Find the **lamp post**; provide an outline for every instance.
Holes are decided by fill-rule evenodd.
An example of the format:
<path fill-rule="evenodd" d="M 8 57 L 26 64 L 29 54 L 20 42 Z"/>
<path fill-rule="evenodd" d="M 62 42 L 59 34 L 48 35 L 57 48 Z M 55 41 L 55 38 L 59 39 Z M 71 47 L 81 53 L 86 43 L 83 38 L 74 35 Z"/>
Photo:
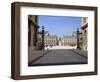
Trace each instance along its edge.
<path fill-rule="evenodd" d="M 79 28 L 77 28 L 77 49 L 80 49 L 79 40 Z"/>
<path fill-rule="evenodd" d="M 42 26 L 42 49 L 44 49 L 44 26 Z"/>

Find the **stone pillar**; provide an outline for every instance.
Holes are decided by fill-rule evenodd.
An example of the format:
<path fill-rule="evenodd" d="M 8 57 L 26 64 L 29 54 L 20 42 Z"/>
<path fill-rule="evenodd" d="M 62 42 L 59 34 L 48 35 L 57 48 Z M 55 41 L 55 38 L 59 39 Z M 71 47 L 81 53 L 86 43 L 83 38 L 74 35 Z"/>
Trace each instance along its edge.
<path fill-rule="evenodd" d="M 31 24 L 31 48 L 33 49 L 37 49 L 37 45 L 38 33 L 38 26 L 37 19 L 38 21 L 37 16 L 33 15 L 30 16 Z"/>
<path fill-rule="evenodd" d="M 33 37 L 34 33 L 34 28 L 32 24 L 31 26 L 31 37 L 30 44 L 31 44 L 30 48 L 33 49 L 33 45 L 34 41 L 33 42 L 34 36 Z"/>
<path fill-rule="evenodd" d="M 33 41 L 33 47 L 36 48 L 37 48 L 37 44 L 38 32 L 38 26 L 36 25 L 35 24 L 34 28 Z"/>

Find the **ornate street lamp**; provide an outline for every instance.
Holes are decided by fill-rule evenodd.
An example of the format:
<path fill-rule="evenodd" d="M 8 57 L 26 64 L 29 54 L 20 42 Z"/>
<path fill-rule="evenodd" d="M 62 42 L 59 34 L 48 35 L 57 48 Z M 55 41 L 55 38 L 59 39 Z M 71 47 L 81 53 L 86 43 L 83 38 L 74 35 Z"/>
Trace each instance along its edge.
<path fill-rule="evenodd" d="M 79 29 L 78 27 L 77 30 L 77 49 L 80 49 L 79 37 L 80 36 Z"/>
<path fill-rule="evenodd" d="M 44 26 L 42 26 L 42 49 L 44 49 Z"/>

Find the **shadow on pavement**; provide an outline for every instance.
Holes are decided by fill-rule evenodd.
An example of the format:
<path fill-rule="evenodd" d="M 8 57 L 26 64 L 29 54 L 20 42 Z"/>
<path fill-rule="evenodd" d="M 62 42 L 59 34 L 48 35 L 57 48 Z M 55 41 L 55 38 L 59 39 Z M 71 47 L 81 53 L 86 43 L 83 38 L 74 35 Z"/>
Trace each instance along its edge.
<path fill-rule="evenodd" d="M 48 53 L 52 50 L 41 50 L 43 51 L 38 51 L 37 50 L 38 56 L 34 56 L 37 55 L 37 54 L 33 53 L 35 54 L 31 54 L 29 59 L 28 60 L 28 66 L 31 66 L 33 62 L 34 62 L 43 57 L 46 55 L 48 54 L 46 53 Z M 34 50 L 33 52 L 35 52 Z M 32 56 L 33 56 L 33 57 L 32 58 Z"/>

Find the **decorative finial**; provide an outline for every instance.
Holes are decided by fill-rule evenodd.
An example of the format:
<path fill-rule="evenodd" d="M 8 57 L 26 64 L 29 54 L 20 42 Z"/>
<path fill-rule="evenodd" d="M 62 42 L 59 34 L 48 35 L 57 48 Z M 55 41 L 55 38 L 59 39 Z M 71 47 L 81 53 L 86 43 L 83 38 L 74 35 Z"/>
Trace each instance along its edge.
<path fill-rule="evenodd" d="M 42 26 L 42 30 L 44 30 L 44 26 Z"/>

